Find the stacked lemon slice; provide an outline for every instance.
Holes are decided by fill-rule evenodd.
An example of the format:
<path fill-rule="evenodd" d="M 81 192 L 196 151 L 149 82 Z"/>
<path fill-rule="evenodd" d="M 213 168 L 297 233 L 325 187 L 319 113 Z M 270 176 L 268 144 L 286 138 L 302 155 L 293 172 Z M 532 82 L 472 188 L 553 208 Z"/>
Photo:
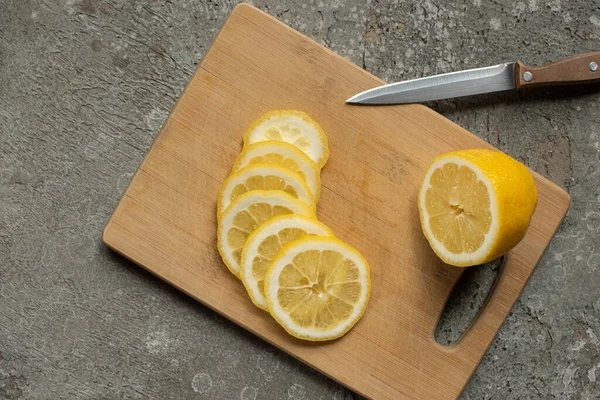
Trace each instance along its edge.
<path fill-rule="evenodd" d="M 370 294 L 370 276 L 368 264 L 356 250 L 337 239 L 329 228 L 317 220 L 315 212 L 321 189 L 320 171 L 328 159 L 329 151 L 327 138 L 321 127 L 305 113 L 298 111 L 279 111 L 269 112 L 253 123 L 244 137 L 244 148 L 234 164 L 231 175 L 224 182 L 217 199 L 218 236 L 218 249 L 225 264 L 234 275 L 241 279 L 253 303 L 258 307 L 269 312 L 290 334 L 301 339 L 317 341 L 334 339 L 346 333 L 364 313 Z"/>

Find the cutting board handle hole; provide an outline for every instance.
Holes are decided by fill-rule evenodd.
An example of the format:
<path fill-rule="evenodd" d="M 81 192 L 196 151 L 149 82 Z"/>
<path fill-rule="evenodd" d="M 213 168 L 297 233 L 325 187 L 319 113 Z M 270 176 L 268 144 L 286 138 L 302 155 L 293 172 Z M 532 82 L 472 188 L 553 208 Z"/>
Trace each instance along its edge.
<path fill-rule="evenodd" d="M 440 344 L 446 346 L 450 346 L 457 342 L 465 331 L 470 327 L 477 317 L 480 311 L 485 305 L 489 296 L 494 288 L 500 272 L 504 257 L 500 258 L 479 266 L 467 268 L 457 282 L 448 300 L 437 324 L 435 331 L 435 340 Z"/>

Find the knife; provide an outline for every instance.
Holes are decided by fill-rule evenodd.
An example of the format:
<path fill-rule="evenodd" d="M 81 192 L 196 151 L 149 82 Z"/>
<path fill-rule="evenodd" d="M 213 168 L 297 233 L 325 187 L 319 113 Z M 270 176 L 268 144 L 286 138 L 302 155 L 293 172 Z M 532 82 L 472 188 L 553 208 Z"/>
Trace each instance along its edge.
<path fill-rule="evenodd" d="M 348 99 L 346 103 L 375 105 L 390 104 L 414 103 L 480 94 L 515 89 L 555 85 L 565 85 L 600 82 L 600 72 L 597 67 L 600 63 L 600 52 L 593 52 L 570 57 L 538 67 L 529 67 L 519 61 L 487 67 L 454 72 L 384 85 L 362 92 Z"/>

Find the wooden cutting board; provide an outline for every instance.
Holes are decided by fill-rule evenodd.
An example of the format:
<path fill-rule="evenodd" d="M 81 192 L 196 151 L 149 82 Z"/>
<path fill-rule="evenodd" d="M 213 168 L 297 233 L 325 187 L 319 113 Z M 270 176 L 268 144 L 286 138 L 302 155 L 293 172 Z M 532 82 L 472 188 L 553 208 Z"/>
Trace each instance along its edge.
<path fill-rule="evenodd" d="M 423 172 L 434 155 L 461 148 L 492 147 L 423 105 L 367 107 L 345 105 L 345 100 L 358 92 L 382 84 L 381 80 L 251 6 L 241 4 L 233 11 L 166 122 L 109 221 L 102 238 L 107 245 L 224 316 L 346 386 L 367 397 L 379 399 L 448 399 L 458 397 L 525 285 L 571 202 L 567 193 L 535 173 L 540 201 L 525 239 L 507 255 L 496 286 L 479 316 L 457 344 L 447 348 L 434 341 L 434 329 L 447 299 L 462 270 L 442 264 L 429 247 L 421 232 L 417 207 L 417 190 Z M 251 122 L 271 109 L 296 109 L 305 111 L 320 123 L 329 136 L 331 156 L 322 173 L 323 188 L 317 216 L 332 228 L 336 235 L 361 251 L 372 267 L 372 296 L 364 317 L 345 337 L 329 343 L 309 344 L 290 337 L 264 312 L 253 306 L 240 282 L 227 271 L 216 250 L 216 198 L 219 187 L 229 173 L 236 155 L 242 150 L 242 135 Z"/>

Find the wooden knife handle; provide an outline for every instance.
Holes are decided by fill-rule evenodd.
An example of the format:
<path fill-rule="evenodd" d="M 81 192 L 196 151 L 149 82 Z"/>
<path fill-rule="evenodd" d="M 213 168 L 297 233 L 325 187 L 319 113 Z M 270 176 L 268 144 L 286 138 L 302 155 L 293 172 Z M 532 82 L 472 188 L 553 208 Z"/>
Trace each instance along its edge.
<path fill-rule="evenodd" d="M 515 81 L 517 89 L 523 88 L 556 85 L 562 85 L 591 83 L 600 81 L 600 52 L 593 52 L 570 57 L 538 67 L 529 67 L 519 61 L 515 64 Z"/>

